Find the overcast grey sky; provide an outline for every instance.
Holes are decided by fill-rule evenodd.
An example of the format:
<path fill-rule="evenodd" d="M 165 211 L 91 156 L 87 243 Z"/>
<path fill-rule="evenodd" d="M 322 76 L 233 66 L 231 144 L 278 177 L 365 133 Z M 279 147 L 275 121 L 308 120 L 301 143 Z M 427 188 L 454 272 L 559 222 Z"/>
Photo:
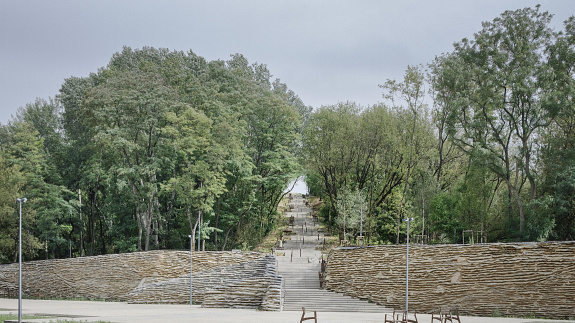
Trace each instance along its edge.
<path fill-rule="evenodd" d="M 0 123 L 6 124 L 19 107 L 34 101 L 36 97 L 47 99 L 56 95 L 64 79 L 73 76 L 84 77 L 107 64 L 113 53 L 120 51 L 124 45 L 134 48 L 146 46 L 186 51 L 191 50 L 209 60 L 228 59 L 230 54 L 241 53 L 251 61 L 266 64 L 275 78 L 279 78 L 307 104 L 316 107 L 349 100 L 365 105 L 381 102 L 381 92 L 378 86 L 388 79 L 401 79 L 407 65 L 428 64 L 436 55 L 451 51 L 453 43 L 480 30 L 482 21 L 491 21 L 504 11 L 542 4 L 542 10 L 556 14 L 553 23 L 556 29 L 562 29 L 562 22 L 569 16 L 575 14 L 575 0 L 521 1 L 488 0 L 476 1 L 454 0 L 428 1 L 362 1 L 276 0 L 246 1 L 174 1 L 111 0 L 87 1 L 37 1 L 1 0 L 0 5 L 0 88 Z"/>

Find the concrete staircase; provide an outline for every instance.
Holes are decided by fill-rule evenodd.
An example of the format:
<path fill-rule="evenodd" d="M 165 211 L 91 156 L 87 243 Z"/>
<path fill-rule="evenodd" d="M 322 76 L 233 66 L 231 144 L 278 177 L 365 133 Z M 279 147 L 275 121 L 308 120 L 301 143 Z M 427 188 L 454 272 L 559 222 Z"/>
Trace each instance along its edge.
<path fill-rule="evenodd" d="M 321 289 L 320 288 L 318 272 L 320 271 L 320 267 L 319 263 L 309 263 L 299 260 L 293 263 L 281 263 L 279 272 L 283 277 L 284 281 L 283 288 L 284 292 L 283 311 L 301 311 L 302 307 L 306 307 L 306 311 L 331 312 L 369 312 L 384 313 L 391 312 L 390 310 L 381 306 L 337 293 Z"/>
<path fill-rule="evenodd" d="M 302 307 L 306 307 L 306 312 L 310 311 L 325 312 L 359 312 L 382 313 L 391 313 L 393 310 L 365 301 L 346 296 L 342 294 L 320 289 L 319 279 L 321 251 L 315 249 L 323 243 L 324 235 L 317 224 L 314 224 L 311 215 L 311 210 L 305 206 L 305 200 L 299 195 L 294 195 L 289 205 L 293 207 L 291 211 L 286 213 L 287 217 L 294 216 L 295 222 L 292 230 L 296 233 L 286 240 L 283 252 L 284 256 L 278 256 L 278 272 L 283 278 L 283 311 L 301 311 Z"/>

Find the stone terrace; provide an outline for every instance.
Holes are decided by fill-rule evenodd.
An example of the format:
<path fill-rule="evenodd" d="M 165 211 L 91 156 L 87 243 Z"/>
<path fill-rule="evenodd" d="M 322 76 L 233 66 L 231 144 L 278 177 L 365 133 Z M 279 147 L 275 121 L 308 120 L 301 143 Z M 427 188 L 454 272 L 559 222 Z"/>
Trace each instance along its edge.
<path fill-rule="evenodd" d="M 434 245 L 430 246 L 410 245 L 409 288 L 409 309 L 428 313 L 442 306 L 458 307 L 460 312 L 467 315 L 486 316 L 499 315 L 522 317 L 540 317 L 566 319 L 575 317 L 575 242 L 547 243 L 488 244 L 466 245 Z M 405 293 L 405 245 L 399 246 L 383 246 L 333 250 L 329 256 L 325 282 L 326 288 L 355 297 L 368 298 L 385 306 L 403 308 Z"/>
<path fill-rule="evenodd" d="M 151 251 L 146 252 L 27 262 L 23 263 L 23 288 L 25 296 L 40 297 L 62 297 L 66 298 L 81 297 L 91 299 L 104 299 L 150 303 L 184 303 L 189 301 L 189 284 L 190 256 L 189 251 Z M 210 306 L 233 307 L 253 307 L 268 310 L 280 310 L 280 300 L 281 277 L 276 274 L 275 257 L 255 252 L 193 252 L 194 299 L 199 301 L 210 300 Z M 18 276 L 18 264 L 0 265 L 0 296 L 17 296 Z M 221 297 L 221 290 L 230 291 L 225 299 Z M 177 287 L 179 292 L 166 292 L 171 287 Z"/>

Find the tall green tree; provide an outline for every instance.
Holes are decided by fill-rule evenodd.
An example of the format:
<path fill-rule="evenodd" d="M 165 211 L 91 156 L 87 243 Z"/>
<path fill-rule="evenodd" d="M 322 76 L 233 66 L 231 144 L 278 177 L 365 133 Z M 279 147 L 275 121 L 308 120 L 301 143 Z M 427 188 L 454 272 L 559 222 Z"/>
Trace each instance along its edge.
<path fill-rule="evenodd" d="M 166 123 L 166 113 L 183 105 L 176 99 L 176 92 L 167 85 L 161 76 L 154 72 L 133 72 L 108 70 L 103 72 L 109 73 L 106 82 L 92 89 L 85 98 L 83 112 L 86 122 L 95 129 L 94 144 L 101 147 L 101 152 L 110 164 L 108 170 L 117 176 L 117 190 L 129 192 L 134 206 L 138 227 L 138 250 L 149 250 L 152 223 L 158 215 L 159 173 L 168 156 L 162 155 L 163 147 L 166 143 L 165 135 L 160 130 Z"/>
<path fill-rule="evenodd" d="M 0 196 L 0 263 L 5 263 L 12 262 L 17 260 L 18 231 L 18 206 L 15 199 L 22 197 L 22 190 L 25 184 L 25 180 L 23 175 L 20 171 L 21 168 L 17 165 L 7 163 L 4 157 L 4 153 L 0 150 L 0 188 L 3 193 Z M 25 215 L 30 214 L 25 208 L 23 216 L 28 220 L 25 223 L 30 221 L 30 217 Z M 25 247 L 24 250 L 27 251 L 26 256 L 31 259 L 30 248 Z M 34 255 L 36 250 L 32 249 L 32 255 Z"/>
<path fill-rule="evenodd" d="M 400 208 L 396 218 L 397 222 L 396 231 L 396 244 L 399 244 L 400 230 L 400 226 L 406 212 L 406 199 L 411 177 L 414 170 L 422 161 L 430 147 L 426 145 L 427 141 L 425 137 L 429 137 L 429 133 L 425 131 L 427 124 L 427 107 L 425 103 L 425 78 L 421 67 L 412 66 L 408 66 L 404 76 L 403 82 L 398 82 L 394 80 L 389 80 L 384 84 L 379 86 L 385 91 L 383 96 L 392 102 L 393 107 L 398 110 L 398 114 L 402 119 L 405 129 L 403 133 L 402 146 L 406 151 L 405 177 L 403 180 L 403 187 L 402 199 L 400 203 Z M 397 104 L 395 99 L 399 99 L 402 103 Z"/>
<path fill-rule="evenodd" d="M 545 98 L 551 91 L 551 83 L 547 81 L 550 71 L 547 58 L 544 54 L 554 39 L 555 35 L 549 26 L 551 15 L 546 12 L 540 12 L 539 7 L 506 12 L 491 22 L 485 22 L 481 31 L 476 34 L 474 40 L 465 39 L 455 44 L 455 50 L 449 59 L 445 59 L 438 79 L 443 92 L 453 93 L 450 109 L 448 131 L 453 141 L 461 149 L 476 158 L 487 160 L 490 170 L 503 180 L 507 186 L 510 200 L 515 200 L 519 219 L 519 232 L 524 232 L 525 214 L 525 199 L 522 195 L 523 188 L 527 186 L 529 192 L 527 200 L 535 199 L 536 185 L 533 168 L 534 141 L 538 130 L 550 124 L 557 112 L 551 105 L 545 104 Z"/>
<path fill-rule="evenodd" d="M 565 31 L 559 34 L 556 42 L 551 45 L 548 51 L 550 65 L 554 73 L 550 75 L 550 81 L 554 84 L 553 91 L 546 98 L 546 104 L 555 105 L 558 113 L 552 124 L 541 132 L 541 144 L 539 148 L 539 153 L 541 184 L 540 195 L 537 201 L 533 201 L 533 209 L 529 231 L 530 238 L 540 240 L 552 239 L 559 240 L 572 240 L 575 235 L 575 205 L 572 198 L 573 186 L 573 171 L 572 166 L 575 158 L 575 18 L 571 16 L 565 23 Z"/>

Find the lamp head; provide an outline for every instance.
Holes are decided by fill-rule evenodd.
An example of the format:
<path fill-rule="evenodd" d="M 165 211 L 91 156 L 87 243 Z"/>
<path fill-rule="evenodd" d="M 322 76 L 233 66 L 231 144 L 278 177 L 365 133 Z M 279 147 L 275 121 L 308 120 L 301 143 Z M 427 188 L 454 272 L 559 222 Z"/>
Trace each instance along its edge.
<path fill-rule="evenodd" d="M 407 219 L 403 219 L 403 221 L 408 222 L 412 221 L 415 219 L 413 218 L 405 218 Z"/>
<path fill-rule="evenodd" d="M 192 238 L 192 235 L 188 235 L 188 238 Z"/>
<path fill-rule="evenodd" d="M 18 197 L 17 202 L 26 202 L 27 200 L 27 198 L 19 198 Z"/>

